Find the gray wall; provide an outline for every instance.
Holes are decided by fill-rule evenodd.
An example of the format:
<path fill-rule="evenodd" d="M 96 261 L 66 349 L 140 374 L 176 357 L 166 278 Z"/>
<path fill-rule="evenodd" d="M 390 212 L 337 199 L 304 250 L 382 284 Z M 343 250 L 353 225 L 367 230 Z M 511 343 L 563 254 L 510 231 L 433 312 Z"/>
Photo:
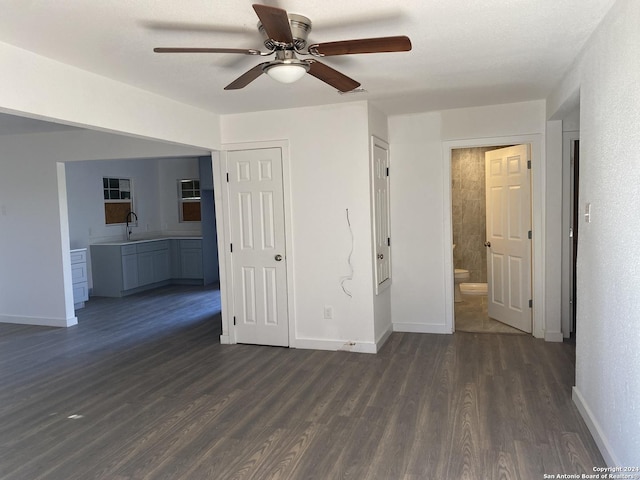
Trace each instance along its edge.
<path fill-rule="evenodd" d="M 463 148 L 453 150 L 451 162 L 452 168 L 452 218 L 453 240 L 456 247 L 453 253 L 454 267 L 470 270 L 470 282 L 487 282 L 487 274 L 486 249 L 484 245 L 486 230 L 485 184 L 485 164 L 484 153 L 499 147 L 480 147 L 478 148 Z"/>

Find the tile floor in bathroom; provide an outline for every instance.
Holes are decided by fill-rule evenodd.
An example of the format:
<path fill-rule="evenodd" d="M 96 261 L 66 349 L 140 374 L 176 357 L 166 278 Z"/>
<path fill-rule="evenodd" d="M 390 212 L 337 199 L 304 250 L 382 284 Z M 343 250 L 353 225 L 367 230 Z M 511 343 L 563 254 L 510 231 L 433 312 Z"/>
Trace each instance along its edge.
<path fill-rule="evenodd" d="M 479 333 L 525 334 L 527 333 L 502 323 L 489 317 L 487 309 L 487 296 L 463 296 L 463 301 L 455 303 L 454 314 L 455 312 L 455 331 Z"/>

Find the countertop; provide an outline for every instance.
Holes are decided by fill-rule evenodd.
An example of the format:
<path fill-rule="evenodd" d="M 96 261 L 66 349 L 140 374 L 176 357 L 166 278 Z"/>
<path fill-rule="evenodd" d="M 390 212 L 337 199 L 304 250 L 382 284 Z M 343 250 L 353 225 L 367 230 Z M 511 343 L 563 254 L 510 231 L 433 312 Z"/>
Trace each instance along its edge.
<path fill-rule="evenodd" d="M 102 242 L 94 243 L 90 245 L 118 245 L 122 246 L 126 245 L 142 243 L 159 241 L 166 240 L 201 240 L 203 236 L 183 236 L 176 235 L 172 236 L 161 236 L 149 238 L 144 238 L 128 240 L 122 240 Z"/>

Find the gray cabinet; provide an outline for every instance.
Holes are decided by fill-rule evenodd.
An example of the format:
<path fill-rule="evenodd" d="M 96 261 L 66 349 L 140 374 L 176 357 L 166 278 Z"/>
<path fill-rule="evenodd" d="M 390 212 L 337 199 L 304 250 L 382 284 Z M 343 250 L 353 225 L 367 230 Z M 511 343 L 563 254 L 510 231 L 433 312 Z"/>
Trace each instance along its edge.
<path fill-rule="evenodd" d="M 86 248 L 71 250 L 70 254 L 71 264 L 73 295 L 74 306 L 76 309 L 83 308 L 85 303 L 88 299 L 88 281 L 86 255 Z"/>
<path fill-rule="evenodd" d="M 171 247 L 171 267 L 172 283 L 177 284 L 182 284 L 203 285 L 203 264 L 202 243 L 202 239 L 173 239 Z"/>
<path fill-rule="evenodd" d="M 137 254 L 138 286 L 143 286 L 166 281 L 170 279 L 170 267 L 169 244 L 168 240 L 140 243 L 136 245 Z"/>
<path fill-rule="evenodd" d="M 179 240 L 180 264 L 180 277 L 184 279 L 202 279 L 203 275 L 202 252 L 202 240 Z"/>
<path fill-rule="evenodd" d="M 96 244 L 90 246 L 93 276 L 93 295 L 97 296 L 118 297 L 173 283 L 202 285 L 203 281 L 202 243 L 200 239 L 165 239 L 161 240 L 142 241 L 126 244 Z"/>
<path fill-rule="evenodd" d="M 93 275 L 93 289 L 92 294 L 97 296 L 118 297 L 126 295 L 164 284 L 168 284 L 171 276 L 170 269 L 169 240 L 161 240 L 160 241 L 140 242 L 133 244 L 120 245 L 116 244 L 103 244 L 91 245 L 91 256 Z"/>
<path fill-rule="evenodd" d="M 138 275 L 138 261 L 137 254 L 122 255 L 121 261 L 122 265 L 122 290 L 130 290 L 139 286 Z M 94 295 L 96 292 L 95 280 L 94 282 Z"/>

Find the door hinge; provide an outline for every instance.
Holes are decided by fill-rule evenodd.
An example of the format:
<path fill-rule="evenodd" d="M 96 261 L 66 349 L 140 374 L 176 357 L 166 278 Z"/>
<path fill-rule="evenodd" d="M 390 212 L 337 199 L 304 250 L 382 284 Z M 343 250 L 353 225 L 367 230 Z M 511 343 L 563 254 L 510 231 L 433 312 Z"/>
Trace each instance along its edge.
<path fill-rule="evenodd" d="M 386 167 L 386 176 L 389 177 L 389 167 Z"/>
<path fill-rule="evenodd" d="M 529 301 L 529 308 L 532 308 L 533 306 L 533 301 L 531 298 Z"/>
<path fill-rule="evenodd" d="M 226 181 L 228 184 L 229 180 L 229 174 L 227 171 L 226 176 Z"/>
<path fill-rule="evenodd" d="M 388 236 L 387 241 L 387 246 L 390 246 L 391 244 L 390 238 Z"/>
<path fill-rule="evenodd" d="M 230 247 L 230 252 L 233 253 L 233 246 L 231 242 Z"/>
<path fill-rule="evenodd" d="M 235 327 L 236 323 L 236 316 L 234 316 L 233 319 L 233 324 Z"/>
<path fill-rule="evenodd" d="M 532 232 L 530 229 L 528 232 L 528 239 L 532 239 Z"/>
<path fill-rule="evenodd" d="M 528 160 L 527 163 L 527 169 L 529 169 L 530 171 L 531 167 L 531 160 Z"/>

